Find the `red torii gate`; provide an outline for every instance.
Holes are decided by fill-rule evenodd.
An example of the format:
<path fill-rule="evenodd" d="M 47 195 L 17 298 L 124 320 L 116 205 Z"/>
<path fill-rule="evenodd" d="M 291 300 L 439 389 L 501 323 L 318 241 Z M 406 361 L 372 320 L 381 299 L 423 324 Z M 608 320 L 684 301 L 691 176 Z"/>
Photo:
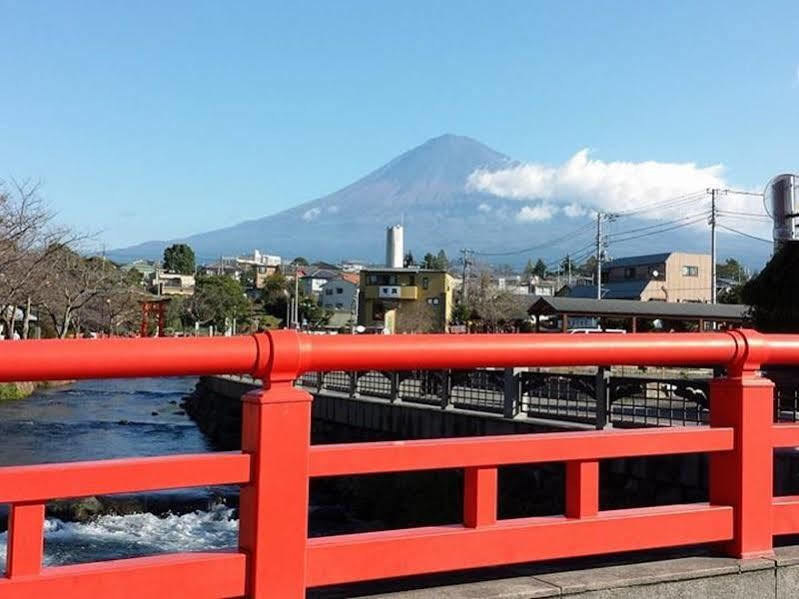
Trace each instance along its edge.
<path fill-rule="evenodd" d="M 165 323 L 165 312 L 167 304 L 171 301 L 171 298 L 159 297 L 139 300 L 142 310 L 142 319 L 140 329 L 140 336 L 145 337 L 149 336 L 150 322 L 151 315 L 155 315 L 157 319 L 157 325 L 156 336 L 162 337 L 164 333 Z"/>

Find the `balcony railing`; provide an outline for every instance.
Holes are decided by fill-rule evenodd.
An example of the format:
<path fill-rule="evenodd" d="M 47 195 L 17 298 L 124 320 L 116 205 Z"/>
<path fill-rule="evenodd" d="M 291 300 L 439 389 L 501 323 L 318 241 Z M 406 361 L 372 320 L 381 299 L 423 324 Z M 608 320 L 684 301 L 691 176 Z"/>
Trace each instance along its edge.
<path fill-rule="evenodd" d="M 249 337 L 181 339 L 134 339 L 18 341 L 0 344 L 0 381 L 248 373 L 266 384 L 243 398 L 242 452 L 0 468 L 0 503 L 11 503 L 6 576 L 0 580 L 0 597 L 12 599 L 35 597 L 258 597 L 300 599 L 309 587 L 567 557 L 717 542 L 727 554 L 739 557 L 771 555 L 774 535 L 799 533 L 799 497 L 772 496 L 773 448 L 799 446 L 799 424 L 773 424 L 773 383 L 758 374 L 764 364 L 799 364 L 799 336 L 763 336 L 751 331 L 693 334 L 596 335 L 352 336 L 309 336 L 283 331 Z M 292 383 L 308 371 L 398 371 L 586 365 L 595 364 L 724 366 L 728 375 L 710 383 L 710 426 L 659 428 L 310 446 L 311 395 Z M 241 485 L 239 548 L 232 552 L 181 554 L 42 568 L 44 504 L 48 499 L 223 483 Z M 309 479 L 435 469 L 464 470 L 464 512 L 461 524 L 307 538 Z M 599 510 L 599 462 L 605 459 L 687 453 L 709 453 L 709 502 L 617 510 Z M 561 516 L 497 519 L 499 466 L 563 461 L 566 466 L 566 507 Z"/>

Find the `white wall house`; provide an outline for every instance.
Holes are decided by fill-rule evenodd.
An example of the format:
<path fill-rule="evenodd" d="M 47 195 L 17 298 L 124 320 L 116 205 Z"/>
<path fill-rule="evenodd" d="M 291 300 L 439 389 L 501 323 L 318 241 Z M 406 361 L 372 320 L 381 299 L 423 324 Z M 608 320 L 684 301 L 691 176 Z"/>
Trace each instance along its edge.
<path fill-rule="evenodd" d="M 352 282 L 342 279 L 330 279 L 321 288 L 319 304 L 326 309 L 336 311 L 352 311 L 354 308 L 358 286 Z"/>

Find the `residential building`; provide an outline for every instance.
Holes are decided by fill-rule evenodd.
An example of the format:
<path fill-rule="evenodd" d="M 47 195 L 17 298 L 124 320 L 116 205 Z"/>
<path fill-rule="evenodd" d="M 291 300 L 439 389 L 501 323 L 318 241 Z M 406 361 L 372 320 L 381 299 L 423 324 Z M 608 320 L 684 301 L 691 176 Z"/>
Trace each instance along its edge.
<path fill-rule="evenodd" d="M 280 268 L 282 261 L 280 256 L 265 254 L 256 249 L 251 254 L 234 257 L 221 257 L 219 261 L 206 265 L 202 269 L 203 274 L 210 275 L 225 275 L 242 282 L 245 273 L 251 273 L 251 282 L 257 290 L 263 288 L 266 279 L 273 274 Z"/>
<path fill-rule="evenodd" d="M 342 273 L 338 270 L 330 269 L 315 268 L 301 275 L 299 279 L 299 285 L 305 295 L 319 300 L 324 286 L 330 281 L 334 279 L 340 278 Z"/>
<path fill-rule="evenodd" d="M 403 328 L 402 319 L 410 320 L 411 313 L 420 324 L 428 325 L 422 321 L 429 316 L 431 329 L 441 332 L 445 331 L 452 314 L 454 292 L 454 278 L 443 270 L 426 269 L 414 267 L 400 268 L 383 267 L 375 268 L 370 267 L 362 270 L 360 276 L 359 324 L 363 325 L 370 329 L 393 333 Z"/>
<path fill-rule="evenodd" d="M 365 268 L 366 268 L 366 264 L 363 262 L 351 260 L 347 261 L 342 261 L 340 265 L 340 269 L 346 273 L 358 273 Z"/>
<path fill-rule="evenodd" d="M 336 311 L 354 312 L 357 299 L 358 283 L 344 278 L 329 279 L 321 288 L 319 304 L 327 310 Z"/>
<path fill-rule="evenodd" d="M 151 285 L 154 293 L 161 296 L 166 295 L 172 295 L 189 296 L 193 295 L 195 287 L 195 276 L 175 273 L 171 273 L 159 268 L 155 270 Z"/>
<path fill-rule="evenodd" d="M 619 258 L 603 265 L 602 274 L 602 299 L 624 299 L 644 301 L 686 302 L 709 302 L 711 298 L 711 258 L 709 254 L 697 254 L 678 252 L 665 253 Z M 569 297 L 586 298 L 596 298 L 596 285 L 579 285 L 570 290 Z"/>

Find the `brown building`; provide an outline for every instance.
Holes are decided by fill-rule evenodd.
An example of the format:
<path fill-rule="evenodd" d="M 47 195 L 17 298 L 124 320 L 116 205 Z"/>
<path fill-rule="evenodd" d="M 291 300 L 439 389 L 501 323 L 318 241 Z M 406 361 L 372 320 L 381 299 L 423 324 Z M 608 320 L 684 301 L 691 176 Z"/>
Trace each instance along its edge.
<path fill-rule="evenodd" d="M 625 299 L 643 301 L 689 302 L 711 302 L 711 258 L 709 254 L 697 254 L 678 252 L 664 253 L 630 257 L 616 259 L 603 265 L 602 274 L 602 299 Z M 569 297 L 596 299 L 596 285 L 575 286 L 570 292 Z"/>

